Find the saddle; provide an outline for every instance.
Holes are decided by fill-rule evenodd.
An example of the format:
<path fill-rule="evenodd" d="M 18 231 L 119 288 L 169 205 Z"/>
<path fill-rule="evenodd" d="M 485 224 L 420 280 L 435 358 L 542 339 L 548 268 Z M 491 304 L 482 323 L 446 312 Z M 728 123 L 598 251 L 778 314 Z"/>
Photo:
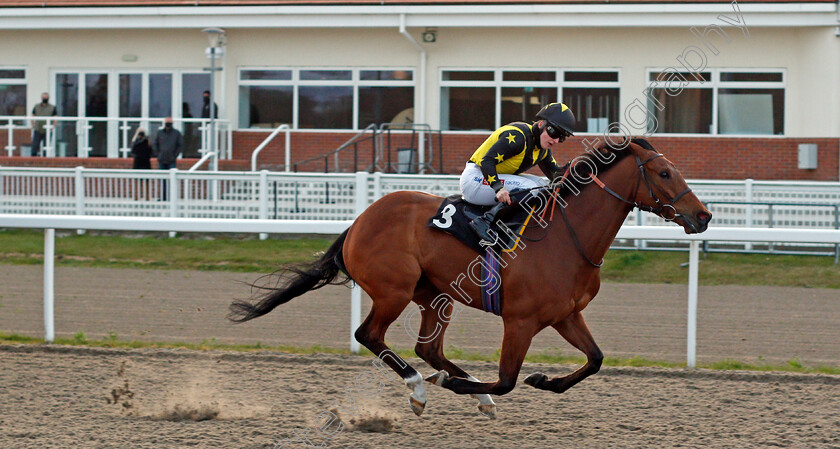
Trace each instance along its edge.
<path fill-rule="evenodd" d="M 501 316 L 503 301 L 501 282 L 501 269 L 499 259 L 507 252 L 526 247 L 521 241 L 528 223 L 541 213 L 546 203 L 544 196 L 539 194 L 544 190 L 511 192 L 511 205 L 500 212 L 490 232 L 495 241 L 489 242 L 481 240 L 469 226 L 470 221 L 483 214 L 493 206 L 481 206 L 466 202 L 461 195 L 453 195 L 444 199 L 437 212 L 428 222 L 428 226 L 451 235 L 478 253 L 479 257 L 473 263 L 481 264 L 481 275 L 480 284 L 483 310 Z M 471 265 L 464 270 L 470 270 Z"/>
<path fill-rule="evenodd" d="M 480 206 L 468 202 L 459 194 L 446 197 L 439 207 L 437 213 L 428 221 L 428 226 L 451 235 L 483 256 L 488 248 L 493 248 L 499 254 L 517 249 L 526 225 L 530 220 L 532 215 L 542 212 L 545 202 L 540 195 L 541 190 L 527 191 L 520 190 L 511 193 L 511 205 L 500 212 L 493 226 L 495 232 L 491 231 L 492 237 L 497 237 L 494 242 L 482 241 L 468 225 L 471 221 L 489 210 L 493 206 Z"/>

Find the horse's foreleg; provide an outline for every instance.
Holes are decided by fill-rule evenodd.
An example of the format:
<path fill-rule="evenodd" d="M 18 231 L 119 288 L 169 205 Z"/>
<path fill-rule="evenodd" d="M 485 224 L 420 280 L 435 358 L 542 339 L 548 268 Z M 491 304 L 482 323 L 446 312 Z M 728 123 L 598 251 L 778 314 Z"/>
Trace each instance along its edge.
<path fill-rule="evenodd" d="M 370 350 L 398 374 L 401 376 L 412 393 L 409 399 L 410 405 L 414 413 L 420 417 L 426 404 L 426 395 L 422 377 L 418 372 L 388 347 L 384 341 L 385 334 L 389 326 L 399 315 L 408 303 L 407 299 L 405 302 L 397 301 L 384 307 L 375 301 L 368 316 L 354 334 L 357 341 Z"/>
<path fill-rule="evenodd" d="M 571 315 L 553 326 L 569 343 L 584 353 L 587 358 L 587 363 L 574 372 L 566 376 L 549 379 L 542 373 L 533 373 L 525 379 L 525 383 L 537 388 L 560 393 L 564 392 L 587 377 L 598 372 L 603 360 L 603 354 L 595 342 L 580 312 Z"/>
<path fill-rule="evenodd" d="M 425 379 L 432 383 L 449 389 L 458 394 L 488 394 L 503 395 L 513 390 L 520 370 L 531 341 L 535 332 L 534 326 L 529 323 L 519 321 L 511 322 L 506 321 L 499 368 L 499 378 L 496 382 L 488 383 L 482 383 L 456 377 L 450 377 L 446 371 L 442 371 Z"/>
<path fill-rule="evenodd" d="M 445 357 L 443 349 L 444 334 L 452 314 L 452 301 L 432 307 L 429 301 L 420 300 L 423 304 L 421 312 L 421 325 L 415 350 L 418 356 L 436 370 L 443 370 L 455 376 L 476 382 L 480 382 Z M 489 394 L 473 394 L 472 396 L 479 401 L 478 409 L 482 414 L 491 418 L 496 418 L 496 406 Z M 419 300 L 416 295 L 415 301 Z M 434 293 L 429 296 L 434 297 Z"/>

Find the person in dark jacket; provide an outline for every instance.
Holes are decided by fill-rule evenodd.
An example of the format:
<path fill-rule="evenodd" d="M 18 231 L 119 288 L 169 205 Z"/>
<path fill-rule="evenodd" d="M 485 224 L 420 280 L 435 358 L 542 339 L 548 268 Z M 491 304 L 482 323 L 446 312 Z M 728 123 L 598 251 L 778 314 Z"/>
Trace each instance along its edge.
<path fill-rule="evenodd" d="M 150 163 L 152 152 L 148 137 L 144 128 L 138 128 L 132 142 L 131 154 L 133 157 L 133 169 L 151 169 L 151 161 Z"/>
<path fill-rule="evenodd" d="M 166 117 L 164 121 L 164 127 L 158 131 L 154 139 L 152 148 L 154 156 L 158 159 L 159 169 L 168 170 L 172 168 L 176 168 L 176 161 L 183 150 L 183 139 L 182 134 L 178 130 L 174 128 L 172 117 Z M 161 201 L 168 201 L 167 182 L 163 180 L 161 192 L 162 191 Z"/>

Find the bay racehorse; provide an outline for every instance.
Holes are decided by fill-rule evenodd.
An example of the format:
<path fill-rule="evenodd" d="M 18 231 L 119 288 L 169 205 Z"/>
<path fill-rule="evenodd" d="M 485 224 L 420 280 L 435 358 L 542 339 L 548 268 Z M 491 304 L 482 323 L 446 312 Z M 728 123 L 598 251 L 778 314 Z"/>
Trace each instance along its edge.
<path fill-rule="evenodd" d="M 342 271 L 366 291 L 372 300 L 370 313 L 355 333 L 356 339 L 400 375 L 412 391 L 408 402 L 418 416 L 425 409 L 426 395 L 421 374 L 385 345 L 386 330 L 412 301 L 421 307 L 421 323 L 415 352 L 437 372 L 425 380 L 460 394 L 470 394 L 479 400 L 479 411 L 493 418 L 496 407 L 489 394 L 504 395 L 513 389 L 533 336 L 549 325 L 588 358 L 586 364 L 567 376 L 550 378 L 540 372 L 529 375 L 524 382 L 538 389 L 561 393 L 598 371 L 604 357 L 588 329 L 581 312 L 600 290 L 600 264 L 623 222 L 634 206 L 681 225 L 687 234 L 705 231 L 712 215 L 689 189 L 676 167 L 641 138 L 595 149 L 574 159 L 562 182 L 554 182 L 547 191 L 551 209 L 546 203 L 539 226 L 527 228 L 523 237 L 536 237 L 520 252 L 500 256 L 504 305 L 501 315 L 504 326 L 498 381 L 479 382 L 444 356 L 443 335 L 456 302 L 482 309 L 479 284 L 464 280 L 463 274 L 474 267 L 477 253 L 451 236 L 427 226 L 428 221 L 436 212 L 443 198 L 423 193 L 402 191 L 389 194 L 370 205 L 319 259 L 310 265 L 287 269 L 282 283 L 250 301 L 233 301 L 229 319 L 240 322 L 261 316 L 295 297 L 328 284 L 347 282 Z"/>

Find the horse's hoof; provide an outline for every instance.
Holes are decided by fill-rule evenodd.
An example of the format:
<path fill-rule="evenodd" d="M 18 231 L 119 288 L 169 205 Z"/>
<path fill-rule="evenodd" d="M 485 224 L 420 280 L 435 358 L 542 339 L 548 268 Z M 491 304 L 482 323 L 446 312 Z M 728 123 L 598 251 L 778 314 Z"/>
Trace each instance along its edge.
<path fill-rule="evenodd" d="M 412 410 L 417 416 L 421 416 L 423 412 L 425 407 L 425 403 L 418 400 L 413 397 L 409 397 L 410 406 Z"/>
<path fill-rule="evenodd" d="M 491 419 L 496 419 L 496 404 L 479 404 L 478 408 L 481 414 Z"/>
<path fill-rule="evenodd" d="M 425 380 L 430 383 L 439 386 L 443 386 L 443 384 L 449 376 L 445 370 L 442 370 L 437 373 L 428 376 Z"/>
<path fill-rule="evenodd" d="M 528 376 L 523 382 L 533 387 L 538 388 L 538 385 L 547 380 L 547 376 L 542 373 L 537 372 Z"/>

